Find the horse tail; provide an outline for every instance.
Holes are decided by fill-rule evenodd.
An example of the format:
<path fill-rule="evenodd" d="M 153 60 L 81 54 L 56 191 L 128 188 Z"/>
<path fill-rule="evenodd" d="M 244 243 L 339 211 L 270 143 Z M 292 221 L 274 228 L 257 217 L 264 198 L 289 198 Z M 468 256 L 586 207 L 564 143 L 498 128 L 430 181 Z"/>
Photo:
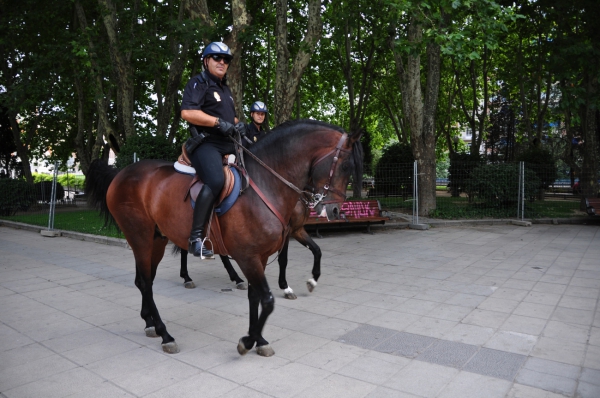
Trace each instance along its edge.
<path fill-rule="evenodd" d="M 109 210 L 107 205 L 106 196 L 109 186 L 119 171 L 118 169 L 110 166 L 105 162 L 99 159 L 93 161 L 89 168 L 85 182 L 85 192 L 88 197 L 88 204 L 99 211 L 100 215 L 104 217 L 104 227 L 113 226 L 120 230 Z"/>

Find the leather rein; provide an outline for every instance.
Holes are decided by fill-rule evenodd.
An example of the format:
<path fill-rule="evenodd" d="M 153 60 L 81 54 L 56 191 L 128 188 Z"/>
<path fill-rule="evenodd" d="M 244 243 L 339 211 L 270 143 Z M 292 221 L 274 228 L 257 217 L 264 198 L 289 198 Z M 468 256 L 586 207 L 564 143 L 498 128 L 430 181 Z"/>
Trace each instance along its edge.
<path fill-rule="evenodd" d="M 324 204 L 334 202 L 332 201 L 323 202 L 329 192 L 341 196 L 345 201 L 346 195 L 343 193 L 330 187 L 332 178 L 337 166 L 340 152 L 351 152 L 342 148 L 349 134 L 343 133 L 335 148 L 315 161 L 311 166 L 312 171 L 315 166 L 328 157 L 333 154 L 334 155 L 330 169 L 327 183 L 322 187 L 322 193 L 317 193 L 301 190 L 283 177 L 257 157 L 232 137 L 230 137 L 233 142 L 268 171 L 280 180 L 287 186 L 300 195 L 300 199 L 306 208 L 313 208 L 320 203 Z M 277 217 L 285 228 L 286 223 L 279 211 L 274 207 L 254 182 L 247 174 L 246 169 L 242 171 L 250 185 L 269 208 Z"/>

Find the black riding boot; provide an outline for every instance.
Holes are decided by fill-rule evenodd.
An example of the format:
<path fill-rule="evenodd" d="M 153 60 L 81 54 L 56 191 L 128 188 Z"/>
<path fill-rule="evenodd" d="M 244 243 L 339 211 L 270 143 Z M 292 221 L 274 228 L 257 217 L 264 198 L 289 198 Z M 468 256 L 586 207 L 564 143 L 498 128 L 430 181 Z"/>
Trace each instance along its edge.
<path fill-rule="evenodd" d="M 204 227 L 212 213 L 214 203 L 216 199 L 210 187 L 206 185 L 204 185 L 199 193 L 195 204 L 192 227 L 190 235 L 188 252 L 199 258 L 201 254 L 206 257 L 213 257 L 213 251 L 206 249 L 202 243 L 202 236 L 204 231 Z"/>

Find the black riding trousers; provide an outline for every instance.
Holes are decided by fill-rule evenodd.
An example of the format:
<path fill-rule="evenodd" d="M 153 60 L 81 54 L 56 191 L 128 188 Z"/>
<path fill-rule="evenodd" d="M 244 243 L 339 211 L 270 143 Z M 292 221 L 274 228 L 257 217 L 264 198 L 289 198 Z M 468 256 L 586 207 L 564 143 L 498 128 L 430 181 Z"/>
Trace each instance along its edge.
<path fill-rule="evenodd" d="M 208 186 L 210 187 L 216 198 L 224 186 L 224 174 L 223 170 L 222 159 L 225 154 L 235 154 L 235 148 L 232 143 L 212 142 L 205 142 L 198 147 L 192 154 L 190 159 L 195 170 L 200 179 Z"/>

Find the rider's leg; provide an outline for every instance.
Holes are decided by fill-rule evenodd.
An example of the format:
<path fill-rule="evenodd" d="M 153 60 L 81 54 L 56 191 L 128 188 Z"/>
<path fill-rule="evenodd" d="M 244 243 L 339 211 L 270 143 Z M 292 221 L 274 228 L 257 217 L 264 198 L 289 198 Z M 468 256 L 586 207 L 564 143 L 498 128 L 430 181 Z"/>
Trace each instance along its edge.
<path fill-rule="evenodd" d="M 201 253 L 205 256 L 213 256 L 212 252 L 203 247 L 201 242 L 204 231 L 204 227 L 212 213 L 213 207 L 218 196 L 224 184 L 224 178 L 222 166 L 222 157 L 218 149 L 209 144 L 201 144 L 193 153 L 191 157 L 192 164 L 196 170 L 197 174 L 204 183 L 196 201 L 190 238 L 189 252 L 198 258 Z"/>
<path fill-rule="evenodd" d="M 209 218 L 212 213 L 215 197 L 210 187 L 205 184 L 198 195 L 193 214 L 193 219 L 189 242 L 189 247 L 188 252 L 199 258 L 201 254 L 205 257 L 213 257 L 213 251 L 206 249 L 202 243 L 202 239 L 204 231 L 204 227 Z"/>

